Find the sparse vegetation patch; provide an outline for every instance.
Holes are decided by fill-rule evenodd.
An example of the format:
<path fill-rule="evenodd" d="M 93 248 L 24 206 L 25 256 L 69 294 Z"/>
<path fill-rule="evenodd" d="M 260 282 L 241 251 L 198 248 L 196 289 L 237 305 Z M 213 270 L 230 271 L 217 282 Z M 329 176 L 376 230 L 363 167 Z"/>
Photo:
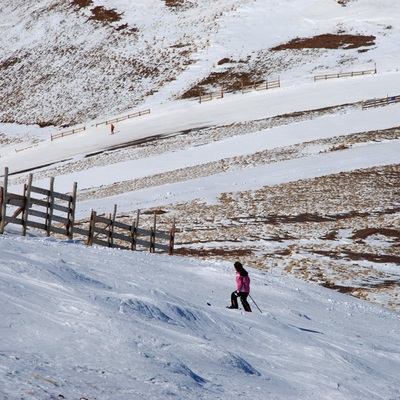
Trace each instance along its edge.
<path fill-rule="evenodd" d="M 71 5 L 75 6 L 79 8 L 83 8 L 88 7 L 94 4 L 92 0 L 73 0 L 72 2 L 71 0 Z"/>
<path fill-rule="evenodd" d="M 0 69 L 6 69 L 18 63 L 21 60 L 17 57 L 9 57 L 9 58 L 0 63 Z"/>
<path fill-rule="evenodd" d="M 388 237 L 394 238 L 398 240 L 400 243 L 400 230 L 395 229 L 373 228 L 365 228 L 354 233 L 353 239 L 364 239 L 370 236 L 379 234 Z"/>
<path fill-rule="evenodd" d="M 165 0 L 165 5 L 169 7 L 179 7 L 183 5 L 184 4 L 184 0 Z"/>
<path fill-rule="evenodd" d="M 341 48 L 346 50 L 351 49 L 374 45 L 375 36 L 354 35 L 346 34 L 324 34 L 322 35 L 318 35 L 311 38 L 296 38 L 287 43 L 274 47 L 270 50 L 277 51 L 295 49 L 299 50 L 302 49 L 318 49 L 322 48 L 329 49 L 337 49 Z"/>
<path fill-rule="evenodd" d="M 187 0 L 162 0 L 164 1 L 166 6 L 177 11 L 180 11 L 194 6 L 195 4 Z"/>
<path fill-rule="evenodd" d="M 344 8 L 347 4 L 348 3 L 352 0 L 338 0 L 338 4 L 342 5 Z"/>
<path fill-rule="evenodd" d="M 93 20 L 101 22 L 104 24 L 106 24 L 114 22 L 121 20 L 121 14 L 117 13 L 115 9 L 106 9 L 105 7 L 101 6 L 97 6 L 91 10 L 93 16 L 89 17 L 89 20 Z"/>
<path fill-rule="evenodd" d="M 259 83 L 263 81 L 250 73 L 237 71 L 229 69 L 222 72 L 213 72 L 208 76 L 184 93 L 181 97 L 183 99 L 192 98 L 213 91 L 220 89 L 223 89 L 227 91 L 233 91 L 240 90 L 242 86 L 250 85 Z"/>

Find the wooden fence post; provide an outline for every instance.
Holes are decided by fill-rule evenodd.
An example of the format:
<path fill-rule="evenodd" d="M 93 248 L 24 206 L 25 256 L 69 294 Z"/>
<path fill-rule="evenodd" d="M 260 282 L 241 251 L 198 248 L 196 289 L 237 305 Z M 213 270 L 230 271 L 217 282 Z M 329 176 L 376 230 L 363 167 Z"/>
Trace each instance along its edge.
<path fill-rule="evenodd" d="M 27 224 L 28 222 L 27 209 L 27 202 L 28 184 L 25 183 L 23 187 L 23 195 L 22 193 L 23 203 L 22 207 L 21 226 L 22 228 L 21 235 L 24 236 L 26 235 Z M 14 213 L 15 216 L 17 216 L 18 211 L 17 209 L 17 213 Z"/>
<path fill-rule="evenodd" d="M 45 225 L 46 225 L 46 236 L 49 237 L 51 233 L 51 227 L 53 214 L 54 204 L 54 194 L 53 196 L 54 188 L 54 177 L 50 177 L 50 183 L 49 194 L 47 198 L 47 213 Z"/>
<path fill-rule="evenodd" d="M 136 226 L 138 229 L 139 225 L 140 211 L 140 209 L 137 210 L 136 222 Z"/>
<path fill-rule="evenodd" d="M 69 202 L 68 209 L 68 219 L 67 234 L 68 238 L 72 240 L 73 238 L 73 232 L 75 217 L 76 202 L 77 190 L 77 182 L 74 182 L 71 198 Z"/>
<path fill-rule="evenodd" d="M 156 212 L 154 212 L 154 219 L 153 226 L 150 232 L 150 252 L 155 252 L 155 248 L 156 234 Z"/>
<path fill-rule="evenodd" d="M 0 227 L 0 234 L 3 234 L 4 232 L 6 221 L 6 212 L 7 200 L 8 180 L 8 171 L 9 173 L 8 167 L 5 167 L 4 174 L 3 184 L 1 196 L 1 206 Z"/>
<path fill-rule="evenodd" d="M 111 214 L 110 217 L 109 234 L 109 238 L 108 243 L 109 243 L 109 247 L 113 247 L 114 241 L 113 242 L 114 236 L 114 229 L 116 216 L 117 210 L 117 206 L 115 203 L 114 208 L 114 210 L 112 218 L 111 219 Z"/>
<path fill-rule="evenodd" d="M 24 187 L 24 207 L 22 215 L 22 236 L 26 236 L 27 225 L 29 213 L 30 203 L 31 191 L 33 176 L 32 174 L 29 174 L 28 183 L 28 185 Z"/>
<path fill-rule="evenodd" d="M 86 242 L 86 245 L 91 246 L 93 245 L 93 240 L 95 228 L 96 211 L 92 210 L 91 213 L 89 225 L 88 238 Z"/>
<path fill-rule="evenodd" d="M 135 221 L 133 221 L 131 227 L 131 246 L 130 246 L 132 251 L 136 250 L 136 244 L 137 232 L 137 228 L 135 224 Z"/>
<path fill-rule="evenodd" d="M 174 250 L 174 246 L 175 228 L 175 218 L 174 218 L 172 226 L 170 232 L 169 252 L 169 255 L 173 255 Z"/>

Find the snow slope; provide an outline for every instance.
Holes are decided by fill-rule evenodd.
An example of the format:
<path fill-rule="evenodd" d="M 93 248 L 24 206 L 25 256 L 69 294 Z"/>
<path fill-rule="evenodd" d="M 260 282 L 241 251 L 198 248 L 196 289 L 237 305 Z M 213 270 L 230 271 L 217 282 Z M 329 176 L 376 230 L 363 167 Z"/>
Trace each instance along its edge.
<path fill-rule="evenodd" d="M 3 147 L 0 168 L 8 167 L 11 173 L 22 171 L 83 155 L 94 153 L 117 145 L 152 136 L 162 136 L 210 126 L 220 126 L 309 110 L 358 102 L 366 99 L 386 97 L 387 93 L 393 94 L 393 87 L 400 86 L 400 72 L 386 74 L 305 84 L 243 95 L 239 94 L 229 95 L 218 101 L 201 104 L 196 102 L 182 101 L 171 104 L 158 106 L 148 115 L 126 120 L 117 124 L 117 134 L 111 136 L 109 125 L 89 126 L 87 130 L 68 137 L 52 141 L 49 136 L 39 145 L 20 152 L 12 152 L 9 147 Z M 317 138 L 361 132 L 366 130 L 383 129 L 395 126 L 399 123 L 397 112 L 398 105 L 386 108 L 372 109 L 346 115 L 339 114 L 327 123 L 326 118 L 319 121 L 309 121 L 301 125 L 297 124 L 275 130 L 255 132 L 253 136 L 262 138 L 255 141 L 247 136 L 234 140 L 249 141 L 253 146 L 244 148 L 242 144 L 213 143 L 205 149 L 193 149 L 188 156 L 192 163 L 197 163 L 238 154 L 252 153 L 256 150 L 263 150 L 267 145 L 276 147 Z M 274 139 L 272 143 L 259 143 L 268 134 L 274 137 L 279 135 L 279 139 Z M 285 136 L 291 136 L 290 142 L 279 141 L 282 130 L 286 130 Z M 160 160 L 164 168 L 176 168 L 168 161 Z M 142 173 L 150 174 L 155 171 L 145 169 Z M 178 153 L 176 158 L 178 165 L 181 161 Z M 233 146 L 236 150 L 232 152 L 226 151 Z M 310 126 L 313 131 L 308 133 Z"/>
<path fill-rule="evenodd" d="M 7 166 L 11 171 L 10 191 L 20 193 L 30 171 L 34 172 L 34 183 L 47 188 L 49 177 L 54 176 L 56 190 L 69 193 L 74 182 L 78 183 L 77 217 L 84 224 L 92 209 L 108 214 L 117 203 L 120 218 L 132 219 L 138 210 L 158 209 L 164 212 L 166 227 L 175 216 L 178 226 L 176 246 L 181 253 L 211 259 L 229 260 L 232 254 L 241 254 L 246 264 L 264 268 L 276 257 L 280 272 L 297 271 L 303 278 L 317 283 L 356 288 L 355 294 L 394 308 L 400 307 L 397 287 L 399 256 L 398 211 L 399 119 L 398 104 L 361 111 L 361 100 L 397 95 L 400 80 L 394 48 L 398 42 L 397 16 L 400 10 L 396 2 L 386 0 L 382 3 L 351 1 L 344 7 L 333 1 L 278 3 L 260 1 L 204 3 L 191 2 L 188 8 L 169 8 L 161 2 L 150 3 L 154 13 L 148 15 L 150 27 L 160 33 L 166 25 L 184 27 L 194 15 L 204 15 L 190 33 L 196 35 L 207 25 L 210 42 L 207 49 L 196 53 L 196 62 L 185 67 L 184 72 L 142 101 L 134 110 L 150 108 L 151 114 L 117 123 L 116 135 L 110 135 L 109 126 L 95 124 L 105 119 L 101 115 L 115 116 L 112 101 L 92 120 L 86 119 L 86 131 L 51 142 L 50 135 L 68 128 L 9 124 L 1 124 L 0 172 Z M 280 77 L 281 87 L 263 92 L 226 93 L 223 99 L 201 104 L 192 100 L 168 101 L 203 78 L 217 72 L 236 71 L 238 77 L 244 64 L 249 73 L 260 78 Z M 296 37 L 310 37 L 327 32 L 376 35 L 374 46 L 287 50 L 275 53 L 270 48 Z M 47 9 L 43 1 L 25 8 L 2 5 L 15 29 L 25 24 L 23 16 L 29 13 L 29 39 L 47 46 L 41 39 L 44 32 L 52 32 L 54 13 L 66 12 L 61 3 Z M 369 69 L 376 65 L 378 74 L 313 82 L 313 74 Z M 91 41 L 78 40 L 85 47 L 111 27 L 92 20 L 87 20 L 77 31 L 91 29 Z M 113 3 L 131 26 L 139 3 L 118 2 Z M 24 45 L 25 33 L 15 36 L 14 28 L 5 33 L 3 43 L 9 50 Z M 68 10 L 67 25 L 77 18 L 90 18 L 92 6 Z M 79 106 L 70 107 L 59 99 L 46 112 L 58 108 L 75 112 Z M 61 85 L 67 90 L 74 82 L 70 70 L 59 66 L 56 76 L 67 71 L 68 82 Z M 286 223 L 264 223 L 272 215 L 279 215 Z M 21 69 L 16 76 L 23 80 L 30 75 L 17 63 Z M 112 97 L 124 109 L 126 96 Z M 229 56 L 230 63 L 219 65 L 214 61 Z M 88 74 L 99 78 L 98 70 L 89 68 Z M 104 91 L 96 91 L 90 98 L 104 97 Z M 56 22 L 64 36 L 74 31 L 65 30 Z M 243 62 L 248 51 L 252 54 L 248 63 Z M 268 74 L 256 75 L 268 65 Z M 110 70 L 102 79 L 113 79 Z M 45 30 L 35 29 L 38 24 L 47 26 Z M 252 35 L 245 34 L 250 23 Z M 178 40 L 171 32 L 167 39 Z M 132 143 L 155 139 L 140 145 Z M 280 23 L 284 17 L 291 25 Z M 299 216 L 305 216 L 303 223 L 299 223 Z"/>
<path fill-rule="evenodd" d="M 106 249 L 90 248 L 72 243 L 37 238 L 23 239 L 3 235 L 0 239 L 1 339 L 0 398 L 5 399 L 100 399 L 227 399 L 231 398 L 276 399 L 400 399 L 400 349 L 397 338 L 400 322 L 398 314 L 356 299 L 296 280 L 250 269 L 252 281 L 252 295 L 262 313 L 251 303 L 253 313 L 225 309 L 235 282 L 231 263 L 211 264 L 195 260 Z"/>
<path fill-rule="evenodd" d="M 56 176 L 56 190 L 68 192 L 76 180 L 82 201 L 77 202 L 78 218 L 86 218 L 90 209 L 110 213 L 114 204 L 129 217 L 139 209 L 158 207 L 178 219 L 177 250 L 227 251 L 213 261 L 86 247 L 77 243 L 36 237 L 18 238 L 12 225 L 0 239 L 0 342 L 0 399 L 37 399 L 183 399 L 400 399 L 399 313 L 283 275 L 296 269 L 316 272 L 304 279 L 355 286 L 360 294 L 367 283 L 385 290 L 368 294 L 380 304 L 398 306 L 398 236 L 388 237 L 380 232 L 398 232 L 399 105 L 362 111 L 359 104 L 363 99 L 399 95 L 398 53 L 400 8 L 397 0 L 337 2 L 333 0 L 279 1 L 254 0 L 190 1 L 183 7 L 167 7 L 172 2 L 111 0 L 106 4 L 123 15 L 120 21 L 105 24 L 91 19 L 93 6 L 104 5 L 96 0 L 87 8 L 42 0 L 30 3 L 21 0 L 0 3 L 1 136 L 0 169 L 11 168 L 10 190 L 20 191 L 31 168 L 37 185 L 47 187 L 49 176 Z M 226 93 L 224 99 L 202 104 L 188 100 L 172 101 L 203 79 L 230 68 L 261 78 L 280 77 L 281 88 L 264 92 Z M 307 49 L 275 53 L 269 49 L 293 39 L 334 32 L 376 35 L 375 46 L 351 49 Z M 248 314 L 225 309 L 234 286 L 232 264 L 238 253 L 246 265 L 269 266 L 271 252 L 282 258 L 267 272 L 250 268 L 253 297 L 262 310 Z M 271 214 L 294 217 L 308 211 L 311 217 L 332 217 L 333 222 L 269 225 L 263 220 Z M 313 83 L 313 74 L 369 69 L 376 64 L 379 74 Z M 150 107 L 152 114 L 117 124 L 117 134 L 110 136 L 109 126 L 94 126 L 106 118 Z M 66 130 L 61 125 L 86 123 L 87 131 L 51 142 L 50 134 Z M 145 146 L 111 149 L 157 135 L 164 137 Z M 285 207 L 268 210 L 275 196 L 267 190 L 282 192 Z M 346 182 L 347 174 L 360 186 L 329 188 L 330 182 Z M 360 168 L 371 168 L 380 178 L 370 185 Z M 305 183 L 309 182 L 307 202 L 296 201 Z M 356 232 L 376 228 L 379 233 L 358 239 Z M 357 215 L 349 222 L 331 216 L 343 212 Z M 326 177 L 327 183 L 320 188 L 317 177 Z M 311 195 L 322 198 L 324 205 L 312 200 Z M 228 66 L 217 62 L 229 57 Z M 275 118 L 285 122 L 268 125 Z M 345 144 L 340 152 L 331 149 Z"/>
<path fill-rule="evenodd" d="M 254 80 L 275 77 L 294 82 L 316 74 L 369 69 L 376 63 L 381 73 L 398 69 L 397 45 L 400 33 L 398 25 L 399 6 L 397 0 L 365 1 L 349 1 L 344 8 L 337 0 L 288 0 L 280 1 L 262 0 L 184 1 L 140 0 L 133 2 L 123 0 L 63 1 L 41 0 L 28 4 L 23 0 L 1 2 L 0 7 L 0 65 L 2 73 L 0 121 L 27 124 L 53 125 L 78 124 L 108 115 L 115 115 L 139 106 L 155 104 L 180 97 L 186 91 L 211 74 L 233 69 L 234 73 L 249 74 Z M 342 34 L 375 36 L 375 45 L 360 48 L 322 49 L 275 52 L 269 49 L 295 39 L 338 33 Z M 109 19 L 97 20 L 93 11 L 97 6 L 119 15 L 115 22 Z M 222 59 L 230 59 L 230 64 L 218 64 Z"/>
<path fill-rule="evenodd" d="M 65 160 L 73 160 L 78 156 L 89 155 L 119 145 L 148 137 L 169 135 L 210 126 L 220 126 L 249 121 L 297 112 L 358 102 L 374 96 L 380 98 L 392 89 L 393 85 L 400 85 L 400 73 L 392 73 L 337 81 L 320 82 L 244 95 L 234 94 L 213 103 L 200 104 L 183 101 L 159 107 L 149 115 L 127 120 L 116 124 L 117 130 L 115 135 L 110 135 L 110 128 L 106 125 L 88 127 L 84 132 L 53 141 L 48 138 L 43 142 L 19 152 L 11 152 L 9 147 L 3 147 L 0 167 L 3 171 L 6 166 L 12 174 Z M 72 187 L 74 181 L 78 182 L 81 189 L 109 184 L 118 180 L 122 181 L 173 170 L 185 166 L 203 164 L 223 158 L 249 154 L 267 149 L 277 148 L 310 141 L 371 130 L 387 129 L 399 124 L 398 111 L 399 106 L 396 104 L 385 108 L 362 110 L 307 121 L 276 128 L 258 131 L 221 141 L 212 142 L 204 146 L 175 151 L 152 158 L 134 160 L 102 167 L 93 172 L 89 170 L 62 176 L 56 181 L 57 189 Z M 375 161 L 375 165 L 383 163 L 392 164 L 400 159 L 396 156 L 397 141 L 381 145 L 392 148 L 384 160 Z M 355 162 L 352 169 L 364 167 Z M 325 174 L 337 172 L 328 168 Z M 261 179 L 259 185 L 270 184 Z M 368 159 L 369 165 L 374 165 L 374 160 Z M 354 157 L 349 153 L 349 160 Z M 319 168 L 318 162 L 315 167 Z"/>

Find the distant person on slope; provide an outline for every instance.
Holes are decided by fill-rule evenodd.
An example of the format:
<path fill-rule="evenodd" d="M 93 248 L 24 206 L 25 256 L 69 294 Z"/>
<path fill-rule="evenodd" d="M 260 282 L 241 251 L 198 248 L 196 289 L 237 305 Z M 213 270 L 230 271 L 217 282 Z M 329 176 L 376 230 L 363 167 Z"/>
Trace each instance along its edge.
<path fill-rule="evenodd" d="M 114 134 L 115 127 L 112 123 L 111 126 L 111 134 Z"/>
<path fill-rule="evenodd" d="M 231 294 L 231 305 L 226 308 L 233 309 L 238 309 L 238 302 L 237 298 L 240 297 L 244 310 L 248 312 L 252 311 L 248 302 L 247 301 L 247 297 L 249 296 L 250 288 L 250 278 L 247 271 L 246 271 L 241 263 L 237 261 L 233 264 L 236 271 L 236 278 L 237 290 Z"/>

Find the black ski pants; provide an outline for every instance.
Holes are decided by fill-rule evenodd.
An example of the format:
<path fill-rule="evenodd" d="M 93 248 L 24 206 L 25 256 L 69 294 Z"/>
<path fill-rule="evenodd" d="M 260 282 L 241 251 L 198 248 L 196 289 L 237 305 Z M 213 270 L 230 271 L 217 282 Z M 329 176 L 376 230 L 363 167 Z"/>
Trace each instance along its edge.
<path fill-rule="evenodd" d="M 234 291 L 231 295 L 231 303 L 232 307 L 237 309 L 238 307 L 238 302 L 237 298 L 240 297 L 244 310 L 248 312 L 252 312 L 251 308 L 248 302 L 247 303 L 247 298 L 249 294 L 250 293 L 240 292 Z"/>

